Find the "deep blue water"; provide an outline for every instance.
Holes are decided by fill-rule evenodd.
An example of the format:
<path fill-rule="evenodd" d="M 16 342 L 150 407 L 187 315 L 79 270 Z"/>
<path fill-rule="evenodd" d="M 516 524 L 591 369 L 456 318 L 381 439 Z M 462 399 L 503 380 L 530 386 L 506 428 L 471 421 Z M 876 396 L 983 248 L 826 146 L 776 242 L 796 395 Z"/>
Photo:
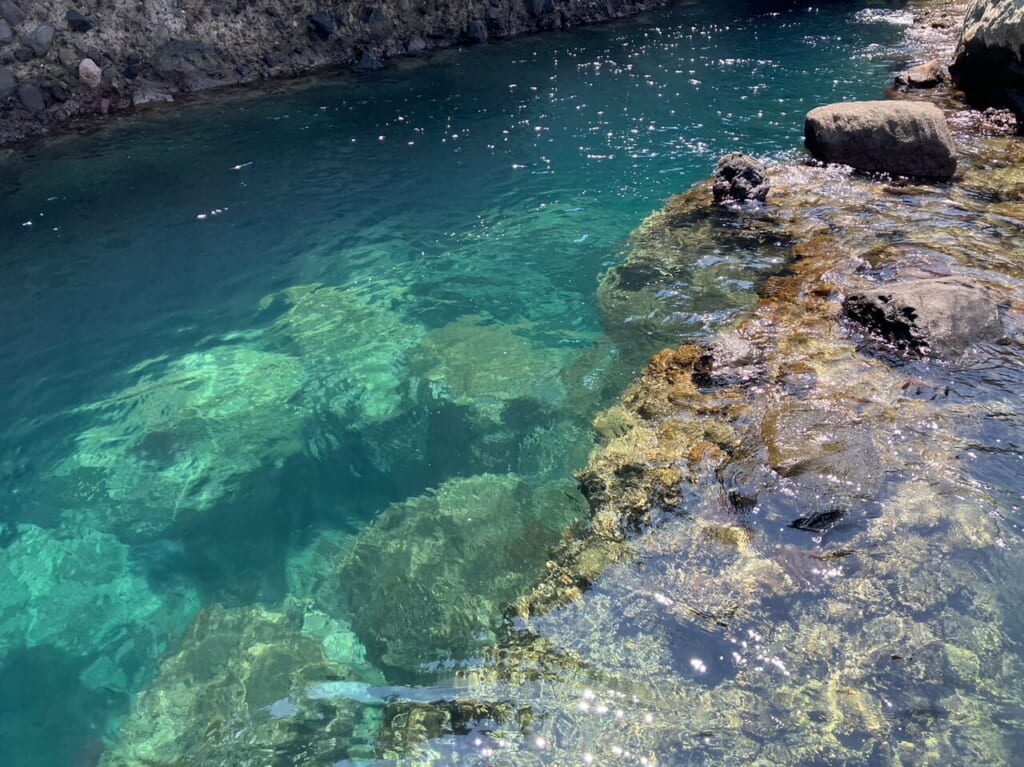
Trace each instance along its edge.
<path fill-rule="evenodd" d="M 683 6 L 616 24 L 444 53 L 361 77 L 325 77 L 259 95 L 231 95 L 114 122 L 91 135 L 55 139 L 0 155 L 0 491 L 0 559 L 12 584 L 0 601 L 0 762 L 28 766 L 86 764 L 117 733 L 119 716 L 204 604 L 276 604 L 295 588 L 296 553 L 323 532 L 351 535 L 386 509 L 459 477 L 507 474 L 533 488 L 566 485 L 587 458 L 589 416 L 618 396 L 632 371 L 606 336 L 593 298 L 598 277 L 619 258 L 629 232 L 666 198 L 708 175 L 719 155 L 738 148 L 770 159 L 799 151 L 804 112 L 822 102 L 880 96 L 899 55 L 902 16 L 858 17 L 855 3 L 803 5 L 722 2 Z M 694 295 L 693 313 L 679 327 L 680 338 L 711 333 L 740 309 L 727 285 Z M 565 525 L 581 512 L 578 498 L 566 500 Z M 327 308 L 311 320 L 303 296 Z M 767 275 L 763 264 L 750 266 L 751 285 Z M 424 657 L 449 658 L 444 647 L 429 647 Z"/>

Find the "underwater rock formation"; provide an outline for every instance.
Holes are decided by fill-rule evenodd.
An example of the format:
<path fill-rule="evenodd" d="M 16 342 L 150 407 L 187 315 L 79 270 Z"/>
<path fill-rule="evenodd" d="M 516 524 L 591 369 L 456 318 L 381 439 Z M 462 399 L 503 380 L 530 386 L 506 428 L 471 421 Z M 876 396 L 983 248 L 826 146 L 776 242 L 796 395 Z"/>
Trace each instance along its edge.
<path fill-rule="evenodd" d="M 105 399 L 82 408 L 107 420 L 80 433 L 73 453 L 55 469 L 55 478 L 63 485 L 65 502 L 83 503 L 97 515 L 101 528 L 132 537 L 152 537 L 192 520 L 228 496 L 260 492 L 248 483 L 260 468 L 270 467 L 301 450 L 300 437 L 306 414 L 293 402 L 308 381 L 301 362 L 295 357 L 238 346 L 225 346 L 188 354 L 162 367 L 154 361 L 155 373 L 147 373 L 145 363 L 134 370 L 139 382 Z"/>
<path fill-rule="evenodd" d="M 400 678 L 413 678 L 450 665 L 455 667 L 475 657 L 494 638 L 504 607 L 542 574 L 547 551 L 583 510 L 569 501 L 571 484 L 565 482 L 533 488 L 513 475 L 484 475 L 450 480 L 433 492 L 387 508 L 368 526 L 333 552 L 329 540 L 316 544 L 322 569 L 312 588 L 316 600 L 329 614 L 350 615 L 354 632 L 366 646 L 372 660 Z"/>
<path fill-rule="evenodd" d="M 100 767 L 172 767 L 180 765 L 239 767 L 252 764 L 321 766 L 352 757 L 373 755 L 373 738 L 379 726 L 379 712 L 360 699 L 360 692 L 383 683 L 383 676 L 365 662 L 362 649 L 346 625 L 297 602 L 287 602 L 279 611 L 258 607 L 241 608 L 209 607 L 201 612 L 181 642 L 180 650 L 162 662 L 160 673 L 150 688 L 138 695 L 117 739 L 100 758 Z"/>
<path fill-rule="evenodd" d="M 952 177 L 956 169 L 956 149 L 942 111 L 930 103 L 900 101 L 870 101 L 833 104 L 812 109 L 805 118 L 805 143 L 810 152 L 820 161 L 850 165 L 860 171 L 880 172 L 913 177 L 944 180 Z"/>
<path fill-rule="evenodd" d="M 597 288 L 597 300 L 606 332 L 615 342 L 624 358 L 638 369 L 662 348 L 678 346 L 683 339 L 705 336 L 709 326 L 719 327 L 751 307 L 756 299 L 755 287 L 783 265 L 789 245 L 784 233 L 770 223 L 771 214 L 744 209 L 730 210 L 705 205 L 713 196 L 711 184 L 705 182 L 695 194 L 671 199 L 663 211 L 654 212 L 631 235 L 623 262 L 604 273 Z"/>
<path fill-rule="evenodd" d="M 0 548 L 0 570 L 5 582 L 0 594 L 0 666 L 12 648 L 51 647 L 87 666 L 81 676 L 86 685 L 98 690 L 132 692 L 143 682 L 147 660 L 160 654 L 179 635 L 199 607 L 199 595 L 188 588 L 176 587 L 163 594 L 156 592 L 133 561 L 130 548 L 109 534 L 87 529 L 48 529 L 21 523 L 9 544 Z M 139 676 L 133 678 L 128 670 L 134 668 Z"/>

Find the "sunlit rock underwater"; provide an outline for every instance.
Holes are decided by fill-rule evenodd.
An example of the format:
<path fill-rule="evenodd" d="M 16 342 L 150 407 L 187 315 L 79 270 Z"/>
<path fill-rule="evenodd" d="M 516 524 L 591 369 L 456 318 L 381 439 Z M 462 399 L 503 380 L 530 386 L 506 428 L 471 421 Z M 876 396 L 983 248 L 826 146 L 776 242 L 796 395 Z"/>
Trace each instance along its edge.
<path fill-rule="evenodd" d="M 181 641 L 180 649 L 163 662 L 159 676 L 138 699 L 117 746 L 103 754 L 101 766 L 204 764 L 250 764 L 255 763 L 322 765 L 357 754 L 372 755 L 372 744 L 380 719 L 379 711 L 366 706 L 364 701 L 326 693 L 338 679 L 356 690 L 383 684 L 383 676 L 365 662 L 364 651 L 347 625 L 294 600 L 278 609 L 206 607 Z"/>

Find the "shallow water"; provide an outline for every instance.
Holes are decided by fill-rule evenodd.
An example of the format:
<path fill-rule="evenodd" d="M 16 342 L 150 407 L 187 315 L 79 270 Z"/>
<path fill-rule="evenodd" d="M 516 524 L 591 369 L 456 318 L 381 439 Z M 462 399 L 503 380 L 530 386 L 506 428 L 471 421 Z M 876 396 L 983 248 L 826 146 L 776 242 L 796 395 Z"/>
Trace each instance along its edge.
<path fill-rule="evenodd" d="M 588 460 L 593 413 L 612 402 L 664 336 L 603 328 L 594 295 L 600 275 L 617 262 L 629 232 L 667 197 L 707 175 L 720 155 L 736 148 L 777 159 L 799 146 L 804 111 L 820 102 L 879 96 L 900 54 L 905 13 L 861 14 L 844 2 L 812 7 L 735 2 L 676 8 L 619 24 L 447 53 L 361 78 L 324 78 L 260 96 L 234 96 L 124 121 L 89 136 L 61 138 L 0 158 L 2 397 L 0 554 L 10 586 L 0 598 L 0 755 L 18 765 L 85 765 L 108 759 L 133 696 L 156 680 L 212 680 L 230 692 L 236 661 L 244 667 L 244 693 L 270 726 L 309 701 L 283 695 L 268 681 L 285 666 L 298 690 L 341 679 L 357 690 L 401 690 L 472 665 L 500 630 L 501 611 L 541 575 L 548 550 L 586 509 L 571 477 Z M 721 271 L 714 253 L 679 284 L 672 333 L 680 340 L 713 334 L 753 304 L 756 286 L 783 264 L 771 254 Z M 1007 416 L 1019 436 L 1019 415 L 1000 406 L 1017 381 L 992 381 L 981 369 L 963 374 L 961 385 L 991 400 L 990 419 L 978 424 L 977 473 L 1015 510 L 1021 445 L 995 451 L 987 425 Z M 380 695 L 362 708 L 341 744 L 301 763 L 324 764 L 370 755 Z M 229 693 L 189 710 L 231 729 Z M 200 736 L 183 763 L 220 762 Z M 267 661 L 290 647 L 310 653 L 301 661 Z"/>

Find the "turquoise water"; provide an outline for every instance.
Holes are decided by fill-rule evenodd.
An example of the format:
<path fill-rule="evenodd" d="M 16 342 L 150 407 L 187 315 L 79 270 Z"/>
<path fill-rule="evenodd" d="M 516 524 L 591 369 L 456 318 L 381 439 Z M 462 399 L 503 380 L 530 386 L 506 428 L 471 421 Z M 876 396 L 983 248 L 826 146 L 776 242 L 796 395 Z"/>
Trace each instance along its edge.
<path fill-rule="evenodd" d="M 640 361 L 660 346 L 639 334 L 627 350 L 610 341 L 593 300 L 597 279 L 620 255 L 630 231 L 666 198 L 708 175 L 719 155 L 738 148 L 769 158 L 790 155 L 800 145 L 803 113 L 820 102 L 879 96 L 900 54 L 902 15 L 858 16 L 852 3 L 815 6 L 730 2 L 676 8 L 619 24 L 441 54 L 361 78 L 324 78 L 256 96 L 233 96 L 118 122 L 91 135 L 51 140 L 0 158 L 1 310 L 0 555 L 7 583 L 0 598 L 0 754 L 5 765 L 94 765 L 117 736 L 132 697 L 158 677 L 161 659 L 218 610 L 295 611 L 295 599 L 308 606 L 302 636 L 331 637 L 348 680 L 377 687 L 411 684 L 471 661 L 496 633 L 501 610 L 543 572 L 544 553 L 586 509 L 572 478 L 591 449 L 590 417 L 619 395 Z M 693 300 L 677 319 L 679 340 L 711 334 L 753 301 L 754 287 L 780 265 L 767 256 L 687 287 Z M 435 578 L 420 596 L 412 574 Z"/>

